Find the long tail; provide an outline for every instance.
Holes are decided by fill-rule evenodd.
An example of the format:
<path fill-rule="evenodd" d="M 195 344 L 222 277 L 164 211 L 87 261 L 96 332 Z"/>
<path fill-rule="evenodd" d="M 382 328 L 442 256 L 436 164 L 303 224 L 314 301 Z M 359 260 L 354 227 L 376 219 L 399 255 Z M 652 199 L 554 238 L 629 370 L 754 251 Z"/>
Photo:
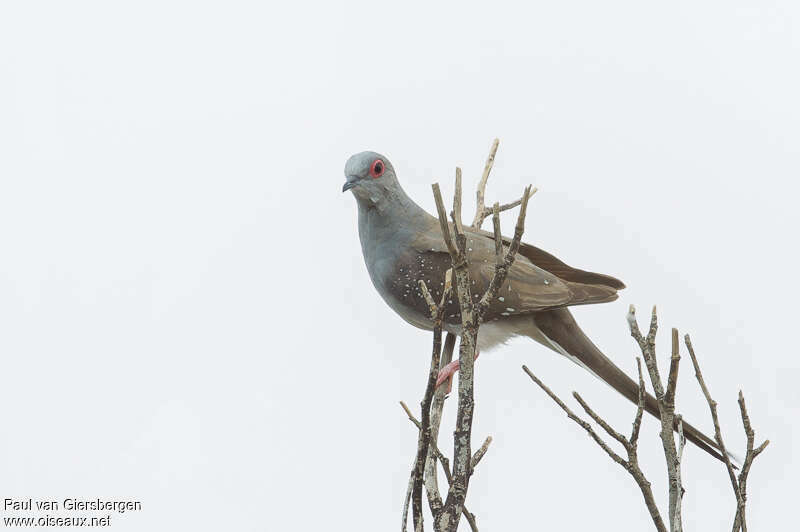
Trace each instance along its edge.
<path fill-rule="evenodd" d="M 566 356 L 587 369 L 634 403 L 638 403 L 639 386 L 598 349 L 582 331 L 567 308 L 562 308 L 535 314 L 534 322 L 544 338 L 534 338 L 542 343 L 549 342 L 549 347 Z M 683 429 L 685 438 L 719 460 L 724 461 L 715 442 L 684 420 Z M 645 411 L 660 419 L 657 399 L 648 393 L 645 397 Z"/>

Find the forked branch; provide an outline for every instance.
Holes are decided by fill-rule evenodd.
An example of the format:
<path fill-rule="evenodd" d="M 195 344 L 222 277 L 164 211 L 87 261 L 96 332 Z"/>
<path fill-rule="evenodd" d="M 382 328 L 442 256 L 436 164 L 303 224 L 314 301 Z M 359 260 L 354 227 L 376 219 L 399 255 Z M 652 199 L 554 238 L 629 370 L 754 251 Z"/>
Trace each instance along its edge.
<path fill-rule="evenodd" d="M 534 193 L 529 185 L 520 199 L 504 206 L 495 203 L 492 208 L 496 257 L 495 271 L 484 293 L 477 303 L 473 302 L 468 264 L 466 231 L 462 221 L 462 185 L 460 168 L 456 168 L 455 191 L 449 221 L 438 183 L 432 185 L 442 236 L 451 258 L 452 285 L 455 290 L 461 314 L 461 340 L 459 348 L 459 368 L 458 407 L 454 440 L 453 470 L 436 444 L 445 391 L 435 389 L 436 372 L 449 362 L 455 337 L 448 333 L 443 354 L 441 348 L 442 321 L 445 294 L 439 303 L 435 302 L 424 282 L 420 282 L 420 289 L 429 307 L 434 327 L 434 342 L 429 375 L 423 400 L 421 420 L 417 422 L 405 404 L 401 402 L 409 417 L 419 428 L 417 453 L 409 484 L 402 525 L 405 531 L 407 511 L 410 499 L 415 530 L 422 531 L 421 488 L 425 484 L 430 508 L 434 518 L 434 528 L 438 531 L 455 531 L 461 514 L 465 515 L 473 531 L 477 531 L 473 515 L 465 509 L 464 504 L 470 478 L 474 469 L 486 453 L 493 438 L 487 437 L 481 447 L 473 454 L 471 447 L 471 433 L 474 408 L 474 361 L 476 354 L 478 329 L 487 310 L 502 286 L 517 254 L 523 233 L 528 200 Z M 488 215 L 484 205 L 485 189 L 498 144 L 495 140 L 478 188 L 478 207 L 471 231 Z M 520 209 L 513 237 L 505 253 L 500 227 L 499 212 L 518 205 Z M 436 461 L 441 462 L 449 484 L 446 499 L 442 501 L 436 478 Z"/>
<path fill-rule="evenodd" d="M 737 503 L 732 530 L 736 532 L 740 530 L 747 532 L 746 515 L 746 503 L 747 497 L 746 493 L 747 479 L 753 460 L 769 445 L 769 440 L 766 440 L 754 450 L 754 433 L 746 407 L 744 397 L 740 389 L 738 396 L 738 403 L 747 440 L 745 457 L 738 479 L 723 439 L 720 427 L 717 410 L 717 403 L 711 396 L 700 369 L 689 335 L 684 336 L 686 346 L 690 354 L 695 371 L 695 375 L 708 404 L 715 430 L 715 439 L 724 458 L 726 468 Z"/>
<path fill-rule="evenodd" d="M 656 358 L 655 341 L 658 324 L 656 309 L 652 311 L 648 335 L 642 335 L 635 317 L 635 309 L 631 306 L 627 318 L 631 335 L 640 347 L 657 400 L 662 429 L 660 434 L 668 471 L 669 483 L 669 510 L 670 532 L 682 532 L 681 502 L 684 492 L 681 479 L 681 462 L 685 445 L 683 418 L 675 413 L 675 399 L 680 358 L 678 331 L 672 328 L 672 348 L 666 389 L 661 379 Z M 641 360 L 637 357 L 637 366 L 639 377 L 639 389 L 637 409 L 630 438 L 626 437 L 614 429 L 586 403 L 579 394 L 572 392 L 575 398 L 592 420 L 596 423 L 610 436 L 624 447 L 628 456 L 627 461 L 615 452 L 597 433 L 589 423 L 578 416 L 524 365 L 523 370 L 567 413 L 568 417 L 581 426 L 609 457 L 628 471 L 637 482 L 656 529 L 663 532 L 667 530 L 655 503 L 649 482 L 638 465 L 637 446 L 645 403 L 645 387 L 641 366 Z M 732 532 L 746 531 L 746 482 L 753 460 L 768 446 L 768 440 L 754 449 L 754 434 L 741 390 L 738 401 L 743 424 L 747 438 L 747 453 L 738 478 L 722 437 L 717 412 L 717 404 L 712 398 L 705 383 L 690 340 L 686 334 L 685 343 L 692 359 L 697 379 L 709 405 L 715 429 L 715 438 L 724 460 L 737 503 Z M 679 432 L 677 444 L 674 438 L 673 427 Z"/>

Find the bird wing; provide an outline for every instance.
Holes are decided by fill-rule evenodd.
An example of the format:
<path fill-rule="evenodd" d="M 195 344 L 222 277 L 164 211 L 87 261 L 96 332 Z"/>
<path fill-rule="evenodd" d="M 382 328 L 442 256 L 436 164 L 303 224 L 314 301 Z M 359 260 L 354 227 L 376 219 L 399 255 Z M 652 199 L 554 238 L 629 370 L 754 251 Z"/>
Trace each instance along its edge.
<path fill-rule="evenodd" d="M 534 265 L 555 275 L 563 280 L 575 283 L 594 285 L 603 285 L 618 290 L 626 288 L 625 284 L 620 280 L 608 275 L 578 269 L 568 265 L 550 253 L 535 246 L 521 242 L 518 253 L 526 258 Z M 470 228 L 469 231 L 474 231 L 494 241 L 494 234 L 483 230 L 474 230 Z M 503 236 L 504 245 L 509 246 L 512 239 Z"/>
<path fill-rule="evenodd" d="M 571 268 L 551 255 L 532 246 L 524 245 L 525 250 L 521 247 L 503 285 L 484 316 L 486 321 L 504 317 L 531 313 L 554 308 L 611 301 L 617 298 L 615 285 L 625 286 L 611 277 Z M 495 264 L 495 247 L 493 235 L 484 231 L 465 228 L 467 239 L 467 254 L 470 277 L 473 283 L 471 289 L 475 302 L 481 297 L 487 288 L 494 274 Z M 449 267 L 450 259 L 437 219 L 433 219 L 427 229 L 418 233 L 412 241 L 412 246 L 426 264 L 447 264 L 444 270 Z M 447 321 L 457 318 L 458 309 L 454 300 L 444 313 Z M 555 270 L 551 271 L 533 262 L 528 255 L 532 255 Z M 504 237 L 504 251 L 507 251 L 510 240 Z M 561 272 L 567 279 L 556 272 Z"/>

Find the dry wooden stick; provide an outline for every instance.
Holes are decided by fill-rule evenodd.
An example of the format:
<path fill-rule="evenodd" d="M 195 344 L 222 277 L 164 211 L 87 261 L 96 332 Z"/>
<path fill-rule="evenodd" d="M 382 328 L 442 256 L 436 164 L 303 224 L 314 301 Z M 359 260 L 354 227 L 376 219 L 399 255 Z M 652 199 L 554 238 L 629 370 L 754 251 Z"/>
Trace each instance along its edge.
<path fill-rule="evenodd" d="M 464 514 L 473 530 L 477 531 L 473 515 L 463 507 L 469 481 L 474 469 L 487 451 L 492 440 L 489 436 L 475 453 L 471 454 L 471 429 L 474 410 L 474 359 L 476 354 L 477 332 L 486 311 L 501 287 L 516 256 L 523 232 L 528 199 L 532 196 L 531 187 L 526 188 L 522 198 L 504 206 L 495 203 L 492 209 L 495 234 L 496 262 L 494 276 L 478 304 L 473 303 L 470 287 L 471 283 L 467 266 L 467 238 L 462 220 L 462 177 L 460 168 L 456 168 L 455 189 L 449 223 L 438 183 L 432 187 L 442 234 L 451 258 L 453 282 L 461 312 L 462 331 L 459 349 L 459 370 L 458 410 L 454 435 L 453 471 L 437 446 L 438 434 L 445 391 L 435 390 L 435 370 L 443 367 L 451 359 L 455 337 L 449 333 L 442 353 L 441 336 L 444 299 L 437 306 L 424 282 L 420 282 L 420 289 L 429 307 L 434 324 L 434 343 L 428 382 L 421 406 L 423 414 L 419 424 L 418 450 L 407 497 L 411 501 L 415 530 L 422 530 L 421 489 L 424 482 L 437 530 L 456 530 L 460 513 Z M 503 255 L 503 240 L 500 231 L 499 212 L 521 205 L 514 234 L 507 252 Z M 498 144 L 496 140 L 478 186 L 479 207 L 476 211 L 476 220 L 485 218 L 487 210 L 484 205 L 485 189 Z M 449 484 L 446 501 L 442 502 L 436 475 L 436 460 L 441 463 Z M 404 507 L 403 527 L 405 527 L 408 501 Z M 410 419 L 414 419 L 407 407 L 401 402 Z"/>
<path fill-rule="evenodd" d="M 679 435 L 676 454 L 676 459 L 677 465 L 676 469 L 677 475 L 677 484 L 680 488 L 677 503 L 672 509 L 673 514 L 671 518 L 671 521 L 676 524 L 678 531 L 682 531 L 682 498 L 685 493 L 682 483 L 681 470 L 681 463 L 686 440 L 684 435 L 682 415 L 677 415 L 675 419 L 678 427 L 678 433 Z"/>
<path fill-rule="evenodd" d="M 669 484 L 669 516 L 671 532 L 678 532 L 682 531 L 681 516 L 681 506 L 683 490 L 680 479 L 680 459 L 673 435 L 675 424 L 675 408 L 674 401 L 680 357 L 678 343 L 678 333 L 676 329 L 672 329 L 672 353 L 666 391 L 664 388 L 658 368 L 656 356 L 655 341 L 658 325 L 656 306 L 652 310 L 650 326 L 647 336 L 643 338 L 637 323 L 634 306 L 630 305 L 627 319 L 631 335 L 640 347 L 656 397 L 661 425 L 660 435 L 667 465 Z"/>
<path fill-rule="evenodd" d="M 513 239 L 505 256 L 500 260 L 502 252 L 502 236 L 499 230 L 499 211 L 494 212 L 495 242 L 498 258 L 493 277 L 478 305 L 472 303 L 471 282 L 467 265 L 466 238 L 461 220 L 461 174 L 457 168 L 453 208 L 451 212 L 453 236 L 445 216 L 445 210 L 439 187 L 433 184 L 433 192 L 443 236 L 450 253 L 455 280 L 455 287 L 461 313 L 462 334 L 459 349 L 459 367 L 460 371 L 456 428 L 454 432 L 453 480 L 441 512 L 434 517 L 436 530 L 455 530 L 460 516 L 473 467 L 471 448 L 471 430 L 474 407 L 474 361 L 476 350 L 478 328 L 488 307 L 502 285 L 518 250 L 523 232 L 528 199 L 530 195 L 530 186 L 526 189 L 520 201 L 521 206 Z"/>
<path fill-rule="evenodd" d="M 747 450 L 740 474 L 736 477 L 733 464 L 727 451 L 722 437 L 717 410 L 717 404 L 711 396 L 700 369 L 689 335 L 683 337 L 693 363 L 697 380 L 708 403 L 715 431 L 715 439 L 721 451 L 737 503 L 737 507 L 732 528 L 733 532 L 742 531 L 747 532 L 746 515 L 746 502 L 747 498 L 746 491 L 747 479 L 753 460 L 769 445 L 769 440 L 765 440 L 759 447 L 754 449 L 754 434 L 741 390 L 739 391 L 738 400 L 743 424 L 747 440 Z"/>
<path fill-rule="evenodd" d="M 440 530 L 455 530 L 460 516 L 469 482 L 471 450 L 471 428 L 474 409 L 473 368 L 477 334 L 474 307 L 471 301 L 470 281 L 466 258 L 466 238 L 456 220 L 460 215 L 460 180 L 457 173 L 456 187 L 453 210 L 455 238 L 454 243 L 449 230 L 441 229 L 450 254 L 455 278 L 456 293 L 461 311 L 462 331 L 459 349 L 459 368 L 460 372 L 456 426 L 454 433 L 454 445 L 452 481 L 443 508 L 435 517 L 435 529 Z M 433 190 L 442 228 L 448 226 L 441 194 L 438 185 L 434 185 Z"/>
<path fill-rule="evenodd" d="M 631 437 L 628 439 L 614 429 L 594 411 L 589 406 L 577 393 L 573 392 L 574 396 L 589 415 L 613 438 L 621 443 L 627 452 L 627 460 L 623 458 L 613 450 L 597 433 L 590 424 L 577 415 L 553 392 L 525 366 L 522 367 L 525 372 L 567 415 L 571 419 L 584 429 L 588 434 L 609 457 L 624 468 L 634 479 L 639 487 L 656 529 L 660 532 L 667 532 L 654 499 L 650 483 L 646 478 L 639 465 L 637 450 L 641 421 L 644 408 L 644 384 L 641 367 L 641 361 L 637 358 L 640 388 L 636 414 L 634 420 Z"/>
<path fill-rule="evenodd" d="M 429 456 L 435 457 L 440 463 L 449 486 L 452 479 L 451 473 L 449 469 L 449 459 L 437 448 L 436 441 L 432 436 L 430 445 Z M 401 531 L 405 532 L 406 518 L 411 497 L 414 475 L 411 475 L 404 506 L 404 514 Z M 438 486 L 433 490 L 429 488 L 428 484 L 429 478 L 435 477 L 435 473 L 431 475 L 426 468 L 425 477 L 425 485 L 429 495 L 433 493 L 438 500 L 439 509 L 443 505 L 438 490 Z M 422 426 L 421 422 L 415 417 L 403 400 L 399 402 L 405 412 L 409 420 L 421 431 Z M 473 515 L 464 504 L 462 513 L 467 520 L 473 532 L 479 532 Z M 485 453 L 488 448 L 488 444 L 491 443 L 491 437 L 487 437 L 487 440 L 478 452 L 483 451 L 480 456 L 473 456 L 473 469 Z M 431 504 L 432 513 L 436 504 Z M 435 460 L 425 464 L 432 463 L 435 468 Z M 443 388 L 439 387 L 436 392 Z M 450 351 L 452 355 L 452 347 Z"/>
<path fill-rule="evenodd" d="M 490 445 L 493 440 L 491 436 L 487 436 L 484 442 L 481 446 L 473 455 L 471 459 L 470 466 L 473 470 L 475 468 L 486 453 Z"/>
<path fill-rule="evenodd" d="M 419 285 L 422 293 L 429 307 L 431 318 L 434 324 L 433 346 L 429 374 L 425 392 L 421 404 L 421 418 L 415 467 L 412 473 L 413 482 L 412 495 L 412 514 L 415 532 L 423 532 L 422 490 L 424 467 L 431 441 L 430 422 L 430 413 L 437 375 L 439 370 L 442 341 L 442 318 L 446 301 L 452 287 L 450 271 L 446 276 L 440 302 L 437 304 L 433 299 L 424 281 L 420 280 Z"/>
<path fill-rule="evenodd" d="M 734 468 L 722 437 L 717 411 L 717 403 L 712 398 L 702 375 L 689 335 L 687 334 L 684 338 L 686 346 L 689 352 L 695 371 L 695 375 L 698 382 L 708 403 L 715 431 L 715 439 L 723 457 L 730 481 L 737 500 L 737 508 L 743 507 L 743 502 L 735 474 Z"/>
<path fill-rule="evenodd" d="M 495 139 L 492 145 L 486 161 L 483 173 L 477 187 L 476 194 L 476 209 L 473 221 L 471 227 L 475 229 L 480 229 L 485 219 L 493 214 L 494 208 L 487 208 L 485 204 L 485 192 L 488 181 L 489 175 L 491 171 L 499 144 L 499 139 Z M 514 208 L 522 204 L 523 199 L 519 199 L 510 203 L 504 204 L 498 204 L 498 209 L 500 213 Z M 530 191 L 526 199 L 530 199 L 531 196 L 537 192 L 537 188 L 533 187 Z"/>
<path fill-rule="evenodd" d="M 436 470 L 437 458 L 444 470 L 449 484 L 450 480 L 450 467 L 448 459 L 441 454 L 436 454 L 429 452 L 425 466 L 424 481 L 430 507 L 433 513 L 437 512 L 441 509 L 442 501 L 438 486 L 438 480 Z M 432 449 L 437 449 L 438 436 L 446 394 L 446 387 L 440 386 L 435 390 L 431 408 L 431 435 Z M 456 335 L 452 333 L 447 333 L 442 354 L 440 358 L 440 370 L 452 361 L 452 357 L 455 345 Z"/>
<path fill-rule="evenodd" d="M 738 397 L 738 401 L 743 424 L 747 440 L 746 454 L 738 480 L 740 492 L 744 503 L 740 512 L 737 512 L 733 527 L 734 532 L 740 529 L 744 532 L 748 531 L 747 530 L 745 515 L 747 495 L 746 490 L 747 477 L 749 473 L 753 460 L 768 446 L 770 440 L 766 440 L 754 450 L 754 434 L 746 407 L 744 397 L 740 389 Z"/>
<path fill-rule="evenodd" d="M 495 273 L 478 305 L 478 316 L 481 321 L 487 310 L 496 297 L 500 288 L 505 281 L 509 270 L 516 257 L 524 230 L 524 224 L 527 211 L 527 206 L 530 195 L 531 186 L 529 185 L 525 190 L 521 199 L 520 208 L 514 233 L 508 252 L 502 257 L 502 236 L 500 231 L 499 211 L 495 203 L 493 217 L 493 222 L 496 256 Z"/>
<path fill-rule="evenodd" d="M 488 180 L 494 161 L 499 144 L 499 139 L 494 139 L 484 167 L 483 173 L 477 187 L 476 196 L 476 211 L 472 226 L 479 229 L 484 219 L 488 216 L 487 210 L 485 207 L 485 191 Z"/>
<path fill-rule="evenodd" d="M 507 210 L 510 210 L 520 205 L 522 200 L 518 199 L 510 203 L 504 204 L 500 204 L 498 208 L 501 213 Z M 528 199 L 538 192 L 538 187 L 532 187 L 528 195 Z M 492 210 L 487 210 L 486 215 L 487 217 L 492 214 Z"/>
<path fill-rule="evenodd" d="M 407 532 L 407 518 L 409 510 L 409 505 L 411 500 L 415 478 L 413 472 L 415 468 L 416 460 L 416 455 L 414 461 L 412 464 L 412 473 L 409 478 L 408 486 L 404 500 L 401 525 L 401 532 Z M 411 417 L 411 414 L 406 405 L 401 401 L 401 404 Z"/>

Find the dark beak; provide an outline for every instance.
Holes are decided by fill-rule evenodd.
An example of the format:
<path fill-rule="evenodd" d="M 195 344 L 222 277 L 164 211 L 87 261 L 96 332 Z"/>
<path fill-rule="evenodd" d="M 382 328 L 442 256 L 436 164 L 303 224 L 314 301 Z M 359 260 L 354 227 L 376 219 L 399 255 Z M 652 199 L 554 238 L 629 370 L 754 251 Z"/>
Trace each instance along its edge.
<path fill-rule="evenodd" d="M 357 185 L 359 177 L 350 175 L 346 177 L 346 181 L 342 188 L 342 192 L 345 192 L 350 189 Z"/>

